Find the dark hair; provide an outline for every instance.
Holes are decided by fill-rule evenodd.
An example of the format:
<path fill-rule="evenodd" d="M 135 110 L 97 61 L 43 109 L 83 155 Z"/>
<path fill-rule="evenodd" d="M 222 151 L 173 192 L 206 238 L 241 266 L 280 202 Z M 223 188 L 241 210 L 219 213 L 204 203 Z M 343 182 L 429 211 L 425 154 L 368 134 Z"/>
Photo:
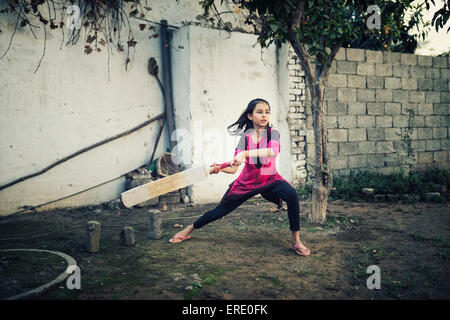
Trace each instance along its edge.
<path fill-rule="evenodd" d="M 247 114 L 253 114 L 253 112 L 255 108 L 258 103 L 266 103 L 269 107 L 270 110 L 270 104 L 265 100 L 260 98 L 256 98 L 256 99 L 251 100 L 248 105 L 244 112 L 240 115 L 239 119 L 234 123 L 227 127 L 229 134 L 234 136 L 236 135 L 240 135 L 244 133 L 249 129 L 254 128 L 253 125 L 252 121 L 248 118 Z M 267 129 L 272 127 L 272 125 L 268 124 L 266 125 Z M 232 129 L 230 129 L 234 127 L 236 128 Z"/>

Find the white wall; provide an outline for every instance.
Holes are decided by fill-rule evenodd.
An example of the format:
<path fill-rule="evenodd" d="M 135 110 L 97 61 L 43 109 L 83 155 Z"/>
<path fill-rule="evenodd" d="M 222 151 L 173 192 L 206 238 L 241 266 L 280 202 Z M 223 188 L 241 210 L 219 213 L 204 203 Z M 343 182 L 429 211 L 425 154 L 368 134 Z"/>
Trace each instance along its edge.
<path fill-rule="evenodd" d="M 282 57 L 281 62 L 277 62 L 277 52 L 274 46 L 263 50 L 256 44 L 257 36 L 249 34 L 235 32 L 230 35 L 225 31 L 189 26 L 176 31 L 173 38 L 174 76 L 174 88 L 177 125 L 191 132 L 192 154 L 193 165 L 221 163 L 232 159 L 238 138 L 229 136 L 226 128 L 237 120 L 246 107 L 249 101 L 258 97 L 268 100 L 272 109 L 271 123 L 281 132 L 281 151 L 277 164 L 279 173 L 288 180 L 292 180 L 292 173 L 290 151 L 290 138 L 287 123 L 286 90 L 279 90 L 279 83 L 288 84 L 278 79 L 278 68 L 287 68 L 287 50 L 283 49 L 279 53 Z M 214 202 L 220 199 L 232 181 L 237 178 L 243 167 L 234 175 L 224 174 L 214 175 L 192 187 L 194 202 Z M 179 50 L 179 45 L 185 49 Z"/>

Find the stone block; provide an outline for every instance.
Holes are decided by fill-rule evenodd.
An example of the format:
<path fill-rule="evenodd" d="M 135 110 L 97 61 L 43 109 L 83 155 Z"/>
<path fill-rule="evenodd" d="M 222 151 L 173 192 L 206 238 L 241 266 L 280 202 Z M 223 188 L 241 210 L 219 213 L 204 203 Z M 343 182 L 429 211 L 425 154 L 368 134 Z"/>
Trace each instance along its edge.
<path fill-rule="evenodd" d="M 371 167 L 383 167 L 384 165 L 384 156 L 382 155 L 377 154 L 373 155 L 368 155 L 368 166 Z"/>
<path fill-rule="evenodd" d="M 395 152 L 394 146 L 392 141 L 381 141 L 376 143 L 376 153 L 391 153 Z"/>
<path fill-rule="evenodd" d="M 100 248 L 101 228 L 101 223 L 96 221 L 89 221 L 87 222 L 86 243 L 86 250 L 91 253 L 94 253 L 99 252 Z"/>
<path fill-rule="evenodd" d="M 350 48 L 346 48 L 346 57 L 348 61 L 365 61 L 365 50 L 361 49 Z"/>
<path fill-rule="evenodd" d="M 358 145 L 358 153 L 361 154 L 375 154 L 375 142 L 363 141 L 365 142 L 359 142 Z"/>
<path fill-rule="evenodd" d="M 439 127 L 435 128 L 432 128 L 433 132 L 433 138 L 436 139 L 440 139 L 447 138 L 447 133 L 448 129 L 445 127 Z"/>
<path fill-rule="evenodd" d="M 341 74 L 356 74 L 356 62 L 344 61 L 337 61 L 337 72 Z"/>
<path fill-rule="evenodd" d="M 390 141 L 397 140 L 401 139 L 401 130 L 398 128 L 385 128 L 385 140 Z"/>
<path fill-rule="evenodd" d="M 426 140 L 434 138 L 433 137 L 433 128 L 417 128 L 418 135 L 418 139 L 422 140 Z"/>
<path fill-rule="evenodd" d="M 366 78 L 365 76 L 355 75 L 348 75 L 348 87 L 351 88 L 366 88 Z"/>
<path fill-rule="evenodd" d="M 376 116 L 376 126 L 377 128 L 381 128 L 392 127 L 393 121 L 393 117 L 391 116 Z"/>
<path fill-rule="evenodd" d="M 441 140 L 427 140 L 426 145 L 427 143 L 427 151 L 437 151 L 441 150 Z"/>
<path fill-rule="evenodd" d="M 365 50 L 366 56 L 366 61 L 368 62 L 381 63 L 382 65 L 383 61 L 383 52 L 381 51 L 369 50 Z"/>
<path fill-rule="evenodd" d="M 347 130 L 345 129 L 329 129 L 328 132 L 328 141 L 333 142 L 346 142 L 347 140 Z"/>
<path fill-rule="evenodd" d="M 415 103 L 424 103 L 425 101 L 425 92 L 423 91 L 410 91 L 409 94 L 409 101 Z"/>
<path fill-rule="evenodd" d="M 446 91 L 448 92 L 440 92 L 440 101 L 438 102 L 445 103 L 450 103 L 450 92 Z M 432 102 L 436 102 L 438 101 L 434 101 Z"/>
<path fill-rule="evenodd" d="M 338 156 L 330 159 L 331 164 L 331 168 L 335 170 L 344 169 L 348 168 L 348 157 L 346 156 Z"/>
<path fill-rule="evenodd" d="M 330 115 L 346 115 L 347 113 L 347 103 L 345 102 L 334 102 L 330 101 L 327 103 L 328 109 L 327 114 Z"/>
<path fill-rule="evenodd" d="M 357 118 L 357 127 L 360 128 L 368 128 L 375 127 L 375 116 L 367 115 L 358 115 Z"/>
<path fill-rule="evenodd" d="M 373 89 L 357 89 L 357 101 L 362 102 L 375 102 L 375 90 Z"/>
<path fill-rule="evenodd" d="M 394 115 L 393 118 L 393 127 L 399 128 L 408 127 L 408 118 L 410 118 L 406 115 Z"/>
<path fill-rule="evenodd" d="M 426 68 L 425 78 L 428 79 L 440 79 L 441 77 L 441 70 L 438 68 Z"/>
<path fill-rule="evenodd" d="M 349 103 L 348 104 L 348 115 L 365 115 L 366 113 L 366 103 L 362 102 L 351 102 Z"/>
<path fill-rule="evenodd" d="M 401 78 L 390 77 L 386 77 L 384 81 L 385 81 L 385 88 L 388 89 L 392 89 L 390 90 L 396 89 L 400 89 L 402 85 Z"/>
<path fill-rule="evenodd" d="M 338 88 L 338 101 L 340 102 L 344 102 L 348 101 L 353 102 L 357 101 L 356 94 L 356 89 L 354 88 Z"/>
<path fill-rule="evenodd" d="M 433 111 L 435 115 L 448 115 L 450 112 L 450 105 L 447 103 L 443 103 L 439 104 L 433 104 Z"/>
<path fill-rule="evenodd" d="M 366 141 L 366 129 L 364 128 L 360 128 L 362 129 L 349 129 L 348 132 L 348 141 Z"/>
<path fill-rule="evenodd" d="M 398 102 L 402 103 L 409 102 L 409 95 L 411 91 L 403 90 L 393 90 L 392 93 L 392 101 L 394 102 Z"/>
<path fill-rule="evenodd" d="M 402 89 L 405 90 L 417 90 L 417 79 L 415 78 L 401 78 L 402 85 Z"/>
<path fill-rule="evenodd" d="M 420 164 L 431 164 L 433 160 L 433 152 L 418 152 L 417 162 Z"/>
<path fill-rule="evenodd" d="M 151 239 L 158 239 L 162 238 L 163 230 L 162 231 L 162 226 L 161 211 L 156 209 L 151 209 L 153 210 L 149 210 L 147 215 L 148 219 L 148 237 Z"/>
<path fill-rule="evenodd" d="M 383 63 L 386 64 L 399 65 L 400 63 L 400 53 L 396 52 L 391 52 L 383 51 Z"/>
<path fill-rule="evenodd" d="M 388 64 L 375 63 L 375 74 L 376 76 L 387 77 L 391 77 L 392 75 L 392 65 Z"/>
<path fill-rule="evenodd" d="M 367 166 L 367 155 L 356 155 L 354 156 L 349 156 L 348 163 L 349 168 L 366 168 Z"/>
<path fill-rule="evenodd" d="M 385 105 L 385 109 L 384 114 L 387 115 L 397 115 L 401 114 L 401 104 L 399 103 L 386 103 Z"/>
<path fill-rule="evenodd" d="M 358 152 L 357 148 L 358 144 L 353 142 L 349 142 L 347 143 L 340 143 L 339 146 L 339 155 L 342 156 L 354 155 L 358 154 Z"/>
<path fill-rule="evenodd" d="M 375 103 L 367 103 L 367 114 L 370 115 L 383 115 L 384 113 L 384 104 L 379 102 Z"/>
<path fill-rule="evenodd" d="M 393 68 L 392 76 L 395 77 L 399 77 L 404 78 L 409 77 L 409 66 L 405 65 L 394 65 Z"/>
<path fill-rule="evenodd" d="M 384 77 L 371 76 L 367 76 L 366 78 L 367 88 L 376 88 L 380 89 L 384 88 Z"/>
<path fill-rule="evenodd" d="M 447 57 L 443 56 L 442 57 L 438 56 L 434 56 L 432 57 L 433 63 L 433 67 L 442 68 L 447 68 Z"/>
<path fill-rule="evenodd" d="M 418 55 L 418 65 L 420 66 L 429 67 L 433 65 L 432 57 L 430 56 L 426 56 Z"/>
<path fill-rule="evenodd" d="M 448 151 L 437 151 L 433 153 L 433 160 L 438 163 L 443 163 L 448 161 Z"/>
<path fill-rule="evenodd" d="M 339 129 L 340 128 L 355 128 L 356 126 L 356 116 L 352 115 L 340 115 L 342 116 L 338 116 L 338 120 L 337 120 Z"/>
<path fill-rule="evenodd" d="M 450 124 L 450 116 L 440 116 L 440 125 L 446 127 L 448 127 Z"/>
<path fill-rule="evenodd" d="M 329 74 L 326 85 L 328 86 L 326 87 L 347 87 L 347 75 L 345 74 Z"/>
<path fill-rule="evenodd" d="M 426 127 L 437 127 L 441 126 L 441 121 L 440 116 L 426 116 L 425 121 L 426 123 Z"/>
<path fill-rule="evenodd" d="M 433 82 L 433 87 L 434 91 L 448 91 L 448 81 L 446 80 L 434 79 Z"/>
<path fill-rule="evenodd" d="M 418 114 L 421 115 L 431 115 L 433 112 L 433 104 L 431 103 L 419 103 L 418 106 Z"/>
<path fill-rule="evenodd" d="M 386 89 L 375 89 L 376 91 L 376 101 L 379 102 L 393 102 L 392 90 Z"/>
<path fill-rule="evenodd" d="M 400 63 L 403 65 L 408 65 L 413 66 L 417 65 L 417 56 L 413 54 L 403 53 L 401 55 L 401 59 Z"/>
<path fill-rule="evenodd" d="M 328 86 L 325 88 L 324 95 L 324 101 L 337 101 L 337 88 L 329 87 Z"/>
<path fill-rule="evenodd" d="M 373 63 L 364 63 L 362 62 L 357 64 L 357 74 L 360 75 L 371 76 L 375 76 L 375 64 Z"/>
<path fill-rule="evenodd" d="M 135 243 L 134 230 L 131 226 L 126 226 L 122 228 L 120 232 L 120 244 L 126 246 L 134 246 Z"/>
<path fill-rule="evenodd" d="M 367 131 L 367 136 L 369 141 L 383 141 L 384 139 L 384 128 L 368 128 Z"/>
<path fill-rule="evenodd" d="M 332 156 L 337 156 L 338 154 L 338 143 L 335 143 L 329 142 L 327 145 L 329 153 Z"/>
<path fill-rule="evenodd" d="M 324 120 L 324 124 L 327 129 L 332 129 L 337 128 L 337 116 L 331 116 L 327 115 Z"/>
<path fill-rule="evenodd" d="M 425 102 L 430 103 L 440 103 L 441 101 L 440 96 L 440 92 L 426 91 L 425 94 Z M 444 100 L 443 102 L 445 102 Z"/>
<path fill-rule="evenodd" d="M 425 67 L 419 66 L 410 66 L 410 68 L 409 72 L 411 77 L 418 79 L 425 79 L 426 69 Z"/>
<path fill-rule="evenodd" d="M 418 79 L 418 90 L 423 91 L 432 91 L 433 89 L 433 81 L 429 79 Z"/>
<path fill-rule="evenodd" d="M 173 192 L 167 193 L 163 195 L 159 196 L 159 203 L 164 202 L 167 204 L 177 204 L 181 202 L 180 194 L 179 191 L 175 191 Z"/>

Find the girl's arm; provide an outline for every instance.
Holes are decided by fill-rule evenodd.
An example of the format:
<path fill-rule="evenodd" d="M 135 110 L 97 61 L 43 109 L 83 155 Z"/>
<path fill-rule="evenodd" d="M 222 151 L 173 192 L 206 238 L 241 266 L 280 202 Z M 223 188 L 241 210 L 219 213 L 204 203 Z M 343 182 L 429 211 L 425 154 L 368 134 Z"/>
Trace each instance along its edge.
<path fill-rule="evenodd" d="M 220 172 L 224 172 L 230 174 L 234 174 L 238 170 L 238 166 L 229 166 L 231 167 L 227 167 L 220 170 Z"/>

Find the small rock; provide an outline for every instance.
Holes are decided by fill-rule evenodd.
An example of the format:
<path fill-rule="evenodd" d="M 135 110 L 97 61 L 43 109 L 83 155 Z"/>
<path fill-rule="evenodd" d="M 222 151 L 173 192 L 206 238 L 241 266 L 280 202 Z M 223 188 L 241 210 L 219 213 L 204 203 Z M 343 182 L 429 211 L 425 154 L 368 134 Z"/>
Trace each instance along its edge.
<path fill-rule="evenodd" d="M 190 285 L 186 287 L 185 290 L 189 290 L 187 291 L 192 290 L 193 290 L 193 286 Z"/>
<path fill-rule="evenodd" d="M 177 228 L 183 228 L 183 225 L 181 224 L 175 224 L 174 227 Z"/>
<path fill-rule="evenodd" d="M 173 273 L 172 276 L 174 281 L 178 281 L 184 279 L 185 279 L 184 275 L 180 273 Z"/>
<path fill-rule="evenodd" d="M 100 213 L 103 211 L 101 209 L 97 209 L 93 212 L 96 213 Z"/>
<path fill-rule="evenodd" d="M 362 193 L 366 195 L 372 195 L 374 193 L 374 189 L 372 188 L 362 188 Z"/>
<path fill-rule="evenodd" d="M 189 197 L 187 195 L 183 195 L 185 196 L 182 196 L 182 201 L 184 204 L 188 204 L 190 201 Z"/>
<path fill-rule="evenodd" d="M 190 207 L 194 207 L 194 204 L 191 202 L 187 204 L 189 208 Z"/>

